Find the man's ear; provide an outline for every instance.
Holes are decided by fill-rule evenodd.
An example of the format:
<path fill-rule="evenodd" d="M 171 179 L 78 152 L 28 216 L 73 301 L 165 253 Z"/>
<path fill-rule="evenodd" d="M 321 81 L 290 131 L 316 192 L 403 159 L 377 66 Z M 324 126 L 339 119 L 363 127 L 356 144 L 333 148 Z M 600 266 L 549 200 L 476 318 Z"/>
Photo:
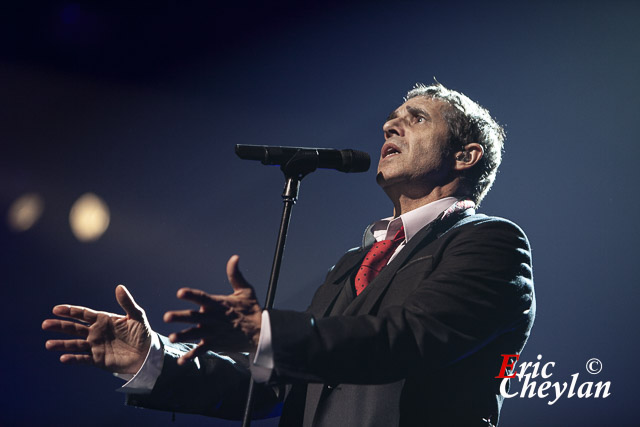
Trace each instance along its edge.
<path fill-rule="evenodd" d="M 455 161 L 454 170 L 458 170 L 460 171 L 468 169 L 472 167 L 480 161 L 484 153 L 483 148 L 480 144 L 476 143 L 470 143 L 465 145 L 463 150 L 459 151 L 455 153 Z"/>

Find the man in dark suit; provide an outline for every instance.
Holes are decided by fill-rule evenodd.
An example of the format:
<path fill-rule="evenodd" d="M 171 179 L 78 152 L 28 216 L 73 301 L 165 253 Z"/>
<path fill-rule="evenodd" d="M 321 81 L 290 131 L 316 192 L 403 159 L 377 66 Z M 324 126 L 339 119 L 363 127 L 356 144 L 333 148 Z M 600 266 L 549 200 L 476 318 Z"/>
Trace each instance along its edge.
<path fill-rule="evenodd" d="M 235 293 L 224 297 L 190 289 L 179 289 L 177 297 L 197 303 L 200 309 L 167 312 L 165 321 L 194 323 L 192 328 L 160 338 L 151 331 L 143 311 L 121 285 L 115 294 L 128 316 L 116 316 L 74 306 L 55 306 L 54 314 L 88 322 L 91 326 L 51 319 L 44 321 L 43 328 L 77 334 L 84 340 L 48 340 L 48 349 L 84 352 L 62 355 L 61 362 L 94 364 L 119 373 L 136 375 L 128 384 L 128 404 L 232 418 L 241 416 L 250 365 L 248 358 L 239 353 L 213 353 L 221 350 L 252 351 L 251 369 L 259 382 L 256 416 L 268 416 L 278 412 L 279 402 L 284 401 L 281 424 L 319 426 L 351 425 L 374 426 L 409 425 L 496 425 L 502 402 L 499 373 L 504 354 L 519 354 L 528 338 L 535 313 L 530 248 L 523 231 L 507 220 L 475 214 L 475 207 L 489 191 L 501 159 L 503 132 L 487 111 L 459 93 L 437 85 L 415 87 L 386 121 L 377 180 L 394 204 L 394 216 L 376 222 L 366 230 L 361 247 L 348 252 L 333 267 L 305 313 L 275 310 L 262 313 L 253 290 L 238 271 L 238 256 L 231 257 L 226 270 Z M 200 340 L 198 345 L 173 344 L 181 340 Z"/>

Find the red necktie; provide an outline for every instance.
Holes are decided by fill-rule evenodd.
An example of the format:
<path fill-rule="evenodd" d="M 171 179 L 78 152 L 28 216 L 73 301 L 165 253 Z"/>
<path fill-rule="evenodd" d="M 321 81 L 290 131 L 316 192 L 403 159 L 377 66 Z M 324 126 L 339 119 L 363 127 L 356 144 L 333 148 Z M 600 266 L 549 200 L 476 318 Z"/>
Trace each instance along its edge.
<path fill-rule="evenodd" d="M 404 227 L 401 227 L 395 236 L 392 240 L 385 240 L 375 243 L 365 257 L 355 278 L 355 284 L 356 294 L 359 295 L 387 264 L 392 255 L 400 244 L 404 241 L 405 237 Z"/>

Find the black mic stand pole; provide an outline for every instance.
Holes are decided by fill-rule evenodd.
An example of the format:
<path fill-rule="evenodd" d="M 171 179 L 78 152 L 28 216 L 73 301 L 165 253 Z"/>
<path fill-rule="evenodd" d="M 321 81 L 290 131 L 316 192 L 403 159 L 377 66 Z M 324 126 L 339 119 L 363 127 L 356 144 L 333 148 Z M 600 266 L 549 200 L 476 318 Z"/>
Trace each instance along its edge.
<path fill-rule="evenodd" d="M 284 190 L 282 194 L 284 205 L 269 283 L 264 307 L 264 311 L 273 308 L 277 285 L 292 209 L 297 200 L 300 186 L 300 181 L 308 174 L 316 170 L 318 165 L 318 155 L 298 151 L 287 163 L 280 167 L 283 172 L 286 180 Z M 249 427 L 252 419 L 252 410 L 254 390 L 254 382 L 251 377 L 249 384 L 242 425 L 244 427 Z"/>

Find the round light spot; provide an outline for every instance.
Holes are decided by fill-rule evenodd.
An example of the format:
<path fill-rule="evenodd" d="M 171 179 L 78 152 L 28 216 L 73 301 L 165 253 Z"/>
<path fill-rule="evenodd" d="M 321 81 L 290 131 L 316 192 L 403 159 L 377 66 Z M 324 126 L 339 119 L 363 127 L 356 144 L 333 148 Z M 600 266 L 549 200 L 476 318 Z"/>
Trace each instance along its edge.
<path fill-rule="evenodd" d="M 7 220 L 10 229 L 17 232 L 23 232 L 31 228 L 40 218 L 44 209 L 44 202 L 42 197 L 35 193 L 27 193 L 15 200 L 11 205 L 8 211 Z"/>
<path fill-rule="evenodd" d="M 104 201 L 93 193 L 84 193 L 73 205 L 70 211 L 69 220 L 72 231 L 75 237 L 82 242 L 87 242 L 99 239 L 108 228 L 110 220 L 110 215 L 108 207 Z"/>

